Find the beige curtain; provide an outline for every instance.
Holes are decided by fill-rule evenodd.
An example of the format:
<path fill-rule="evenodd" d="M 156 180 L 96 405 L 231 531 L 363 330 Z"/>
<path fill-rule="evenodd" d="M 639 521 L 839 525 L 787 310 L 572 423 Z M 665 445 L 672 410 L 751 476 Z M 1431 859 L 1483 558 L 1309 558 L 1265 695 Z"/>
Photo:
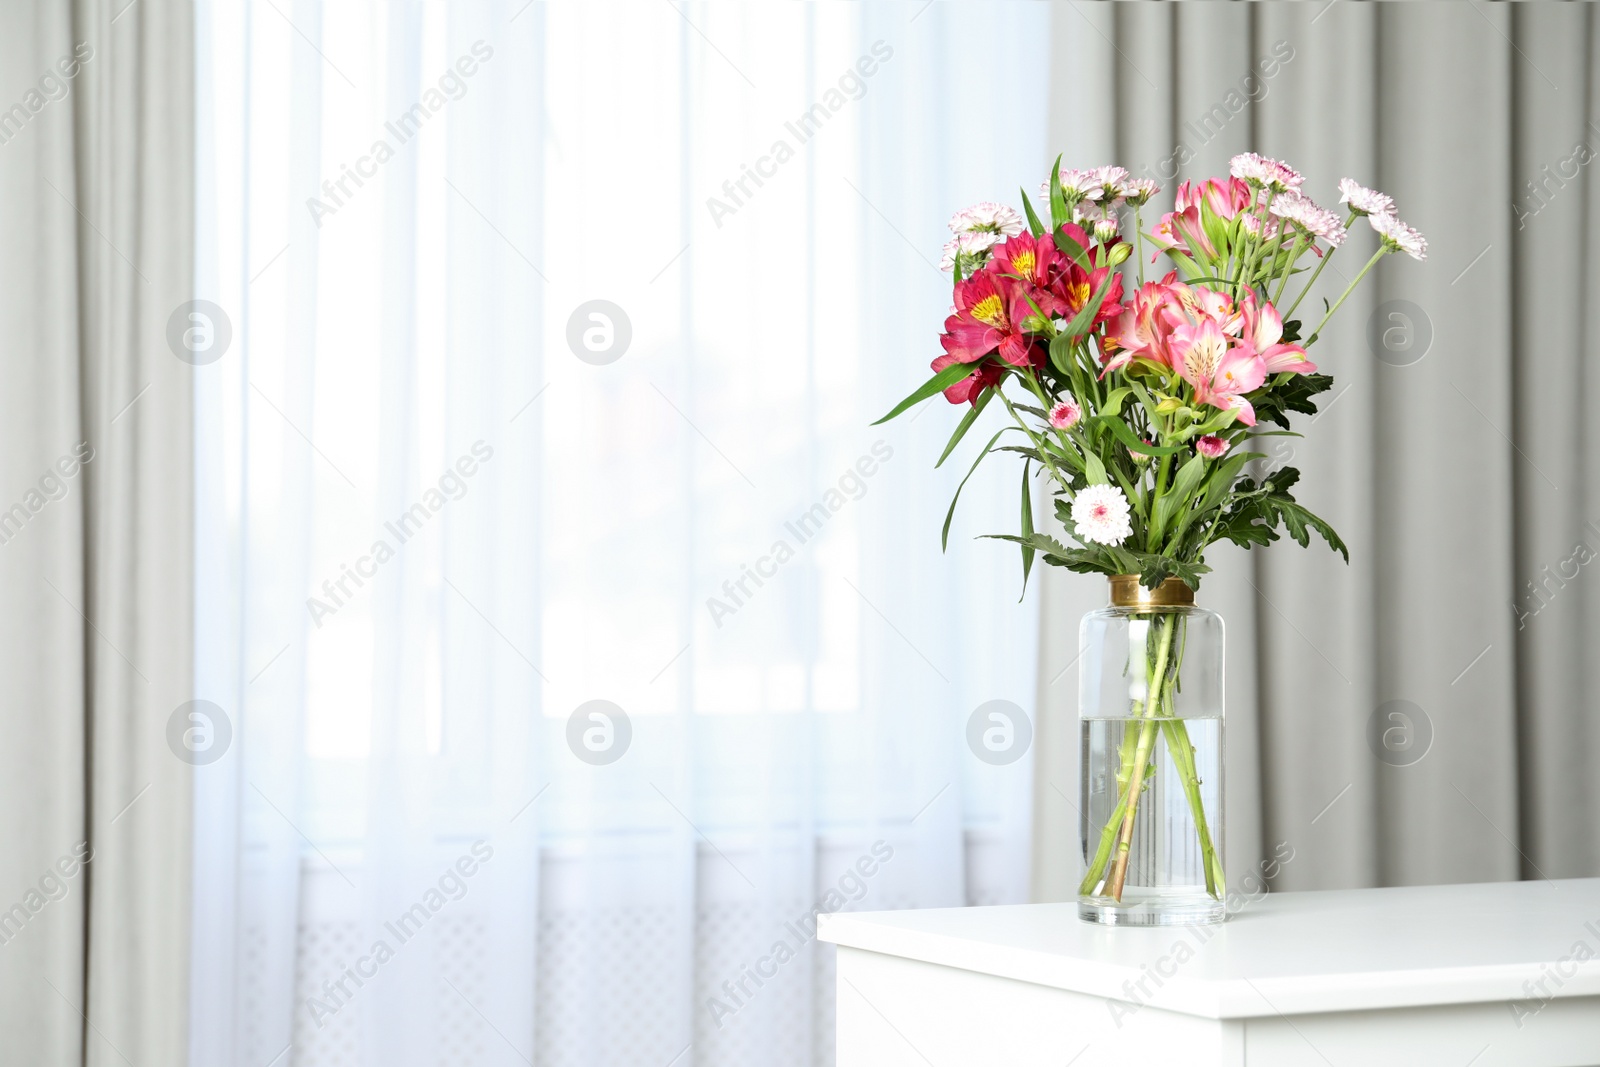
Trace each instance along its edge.
<path fill-rule="evenodd" d="M 1272 886 L 1294 889 L 1600 875 L 1600 699 L 1600 441 L 1600 371 L 1590 299 L 1597 275 L 1594 159 L 1600 155 L 1596 13 L 1591 5 L 1388 4 L 1116 5 L 1055 4 L 1050 129 L 1071 166 L 1116 162 L 1172 185 L 1179 179 L 1225 173 L 1230 155 L 1249 149 L 1288 159 L 1309 176 L 1307 192 L 1330 206 L 1341 175 L 1390 192 L 1432 245 L 1426 264 L 1391 256 L 1320 341 L 1313 358 L 1337 378 L 1334 392 L 1286 458 L 1304 472 L 1302 500 L 1338 527 L 1352 549 L 1349 567 L 1321 546 L 1217 551 L 1200 599 L 1225 615 L 1228 628 L 1227 848 L 1231 883 L 1238 886 L 1282 844 L 1294 851 Z M 1104 601 L 1095 579 L 1053 571 L 1045 577 L 1035 894 L 1042 900 L 1070 897 L 1077 879 L 1076 627 L 1080 614 Z M 1368 743 L 1372 718 L 1413 734 L 1410 750 Z M 1343 272 L 1358 270 L 1372 237 L 1355 235 Z M 1320 285 L 1335 298 L 1344 282 L 1329 268 Z"/>
<path fill-rule="evenodd" d="M 0 391 L 0 590 L 8 609 L 0 618 L 0 673 L 7 681 L 0 751 L 0 933 L 0 1034 L 6 1063 L 38 1065 L 183 1064 L 186 1042 L 191 771 L 167 745 L 168 718 L 191 692 L 191 364 L 176 359 L 166 340 L 168 319 L 186 297 L 192 274 L 192 74 L 190 9 L 183 0 L 80 0 L 0 4 L 0 340 L 6 387 Z"/>

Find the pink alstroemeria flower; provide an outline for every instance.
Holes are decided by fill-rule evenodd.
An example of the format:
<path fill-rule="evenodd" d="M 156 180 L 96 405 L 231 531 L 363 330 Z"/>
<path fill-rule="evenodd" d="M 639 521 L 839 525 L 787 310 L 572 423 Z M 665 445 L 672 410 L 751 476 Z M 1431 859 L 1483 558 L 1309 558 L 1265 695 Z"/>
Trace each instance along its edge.
<path fill-rule="evenodd" d="M 1202 222 L 1201 203 L 1226 222 L 1250 207 L 1254 195 L 1247 183 L 1237 178 L 1215 179 L 1194 183 L 1182 182 L 1175 195 L 1175 210 L 1162 216 L 1152 232 L 1159 251 L 1174 249 L 1191 254 L 1197 253 L 1214 259 L 1218 253 L 1206 235 Z"/>
<path fill-rule="evenodd" d="M 1179 326 L 1172 333 L 1170 344 L 1179 374 L 1194 390 L 1197 401 L 1220 409 L 1237 411 L 1239 421 L 1247 426 L 1254 426 L 1256 421 L 1253 407 L 1243 395 L 1262 386 L 1267 373 L 1263 360 L 1245 347 L 1233 347 L 1219 325 L 1208 317 L 1195 324 Z"/>
<path fill-rule="evenodd" d="M 1138 357 L 1168 368 L 1174 364 L 1167 344 L 1175 326 L 1185 321 L 1181 313 L 1174 311 L 1180 299 L 1172 283 L 1173 274 L 1160 282 L 1148 282 L 1135 293 L 1132 301 L 1123 307 L 1119 316 L 1107 326 L 1100 340 L 1101 355 L 1105 364 L 1100 377 L 1125 367 Z"/>
<path fill-rule="evenodd" d="M 1305 374 L 1314 373 L 1318 367 L 1308 360 L 1305 349 L 1300 346 L 1281 342 L 1283 326 L 1280 314 L 1270 302 L 1262 303 L 1258 308 L 1253 294 L 1247 291 L 1242 308 L 1242 342 L 1262 359 L 1267 373 L 1287 372 Z"/>

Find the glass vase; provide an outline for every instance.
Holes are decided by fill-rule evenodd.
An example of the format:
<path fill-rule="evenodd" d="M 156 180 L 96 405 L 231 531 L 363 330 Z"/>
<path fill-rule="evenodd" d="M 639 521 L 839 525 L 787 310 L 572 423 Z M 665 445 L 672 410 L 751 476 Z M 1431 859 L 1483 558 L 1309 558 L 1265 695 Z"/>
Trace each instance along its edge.
<path fill-rule="evenodd" d="M 1080 886 L 1079 915 L 1084 921 L 1120 925 L 1185 925 L 1223 922 L 1226 893 L 1223 868 L 1224 626 L 1219 614 L 1194 606 L 1192 589 L 1173 578 L 1152 591 L 1141 586 L 1136 575 L 1112 576 L 1110 606 L 1083 616 L 1080 632 L 1081 835 L 1085 874 Z"/>

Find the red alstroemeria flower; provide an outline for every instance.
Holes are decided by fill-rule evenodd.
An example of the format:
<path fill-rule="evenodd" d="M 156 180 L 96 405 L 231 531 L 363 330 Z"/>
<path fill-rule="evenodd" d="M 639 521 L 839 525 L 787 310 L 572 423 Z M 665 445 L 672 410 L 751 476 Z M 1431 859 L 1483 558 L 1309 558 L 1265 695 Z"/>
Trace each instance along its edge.
<path fill-rule="evenodd" d="M 987 360 L 977 366 L 975 372 L 943 390 L 943 394 L 950 404 L 972 403 L 975 407 L 984 391 L 999 384 L 1004 370 L 992 361 Z M 933 359 L 932 368 L 936 373 L 959 362 L 949 354 Z"/>
<path fill-rule="evenodd" d="M 997 273 L 1015 276 L 1032 289 L 1043 289 L 1048 283 L 1062 257 L 1050 236 L 1046 234 L 1036 237 L 1026 232 L 1010 238 L 993 250 L 985 269 Z"/>
<path fill-rule="evenodd" d="M 955 286 L 955 313 L 947 318 L 941 342 L 948 355 L 958 362 L 972 363 L 995 351 L 1007 362 L 1015 366 L 1027 366 L 1031 359 L 1032 338 L 1022 329 L 1022 322 L 1032 314 L 1021 284 L 1000 274 L 985 270 Z"/>
<path fill-rule="evenodd" d="M 1082 228 L 1067 222 L 1061 228 L 1062 234 L 1084 250 L 1083 259 L 1088 263 L 1088 270 L 1074 257 L 1062 254 L 1057 261 L 1058 269 L 1048 285 L 1052 306 L 1048 309 L 1051 314 L 1070 320 L 1089 304 L 1109 276 L 1111 280 L 1106 294 L 1089 327 L 1090 333 L 1102 323 L 1115 319 L 1122 314 L 1121 300 L 1123 295 L 1121 275 L 1114 273 L 1112 267 L 1101 262 L 1102 251 Z"/>

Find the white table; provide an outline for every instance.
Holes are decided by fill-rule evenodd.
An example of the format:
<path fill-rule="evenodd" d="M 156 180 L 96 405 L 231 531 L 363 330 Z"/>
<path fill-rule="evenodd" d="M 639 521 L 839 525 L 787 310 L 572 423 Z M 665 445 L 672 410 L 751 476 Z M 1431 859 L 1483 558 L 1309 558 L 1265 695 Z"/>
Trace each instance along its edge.
<path fill-rule="evenodd" d="M 826 915 L 818 937 L 838 945 L 838 1067 L 1099 1067 L 1469 1067 L 1589 1067 L 1600 1064 L 1600 879 L 1270 894 L 1218 927 L 1110 928 L 1081 923 L 1074 903 Z"/>

